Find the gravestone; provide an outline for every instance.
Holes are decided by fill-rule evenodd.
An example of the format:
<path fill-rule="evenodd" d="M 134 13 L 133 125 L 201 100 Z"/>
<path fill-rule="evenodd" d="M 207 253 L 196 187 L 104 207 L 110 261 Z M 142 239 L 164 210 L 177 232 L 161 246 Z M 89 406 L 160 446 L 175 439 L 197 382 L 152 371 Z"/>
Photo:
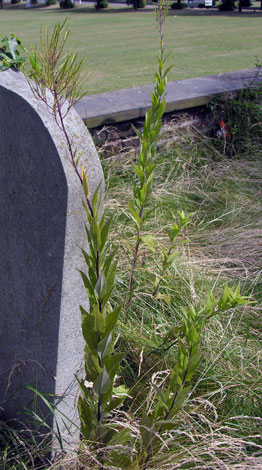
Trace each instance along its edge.
<path fill-rule="evenodd" d="M 24 407 L 35 409 L 37 398 L 37 411 L 46 417 L 48 409 L 24 384 L 28 384 L 45 394 L 54 402 L 53 395 L 62 399 L 59 408 L 71 421 L 77 416 L 76 407 L 77 384 L 74 375 L 82 366 L 84 346 L 81 331 L 79 303 L 88 308 L 87 295 L 77 269 L 85 269 L 80 247 L 87 247 L 84 227 L 85 219 L 82 203 L 83 192 L 71 162 L 64 136 L 46 104 L 35 98 L 22 73 L 10 70 L 0 73 L 0 285 L 0 416 L 6 420 L 16 418 L 25 420 Z M 81 162 L 87 170 L 91 195 L 100 183 L 103 192 L 103 174 L 96 150 L 89 134 L 78 114 L 72 108 L 66 117 L 65 125 L 75 148 L 82 153 Z M 46 418 L 52 427 L 52 415 Z"/>

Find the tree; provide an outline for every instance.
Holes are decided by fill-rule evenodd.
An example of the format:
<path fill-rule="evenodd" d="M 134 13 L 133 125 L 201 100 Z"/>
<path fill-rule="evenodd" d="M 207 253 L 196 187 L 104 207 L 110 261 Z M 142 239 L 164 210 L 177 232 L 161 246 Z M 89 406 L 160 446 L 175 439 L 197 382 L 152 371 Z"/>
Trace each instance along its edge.
<path fill-rule="evenodd" d="M 220 10 L 225 11 L 233 11 L 235 9 L 234 0 L 222 0 L 222 3 L 220 7 L 219 8 Z"/>

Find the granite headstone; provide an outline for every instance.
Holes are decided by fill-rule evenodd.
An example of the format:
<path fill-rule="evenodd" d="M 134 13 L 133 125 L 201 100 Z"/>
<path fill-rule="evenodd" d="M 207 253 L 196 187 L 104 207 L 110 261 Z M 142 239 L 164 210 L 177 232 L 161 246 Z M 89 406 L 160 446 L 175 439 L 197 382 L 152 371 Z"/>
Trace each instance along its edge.
<path fill-rule="evenodd" d="M 46 104 L 35 98 L 24 76 L 18 72 L 10 70 L 0 73 L 0 285 L 0 413 L 4 419 L 18 418 L 24 420 L 24 408 L 36 409 L 52 424 L 52 416 L 46 417 L 49 411 L 25 384 L 29 384 L 44 394 L 49 394 L 49 399 L 53 401 L 53 395 L 61 398 L 60 409 L 70 420 L 74 420 L 76 412 L 76 396 L 75 375 L 82 365 L 84 347 L 81 331 L 79 303 L 88 308 L 87 296 L 77 269 L 85 269 L 80 247 L 87 248 L 84 228 L 85 218 L 82 204 L 83 192 L 71 162 L 63 133 L 59 128 Z M 72 108 L 66 117 L 65 124 L 75 149 L 82 153 L 81 162 L 87 170 L 91 194 L 100 183 L 103 192 L 103 174 L 97 153 L 89 133 L 77 113 Z"/>

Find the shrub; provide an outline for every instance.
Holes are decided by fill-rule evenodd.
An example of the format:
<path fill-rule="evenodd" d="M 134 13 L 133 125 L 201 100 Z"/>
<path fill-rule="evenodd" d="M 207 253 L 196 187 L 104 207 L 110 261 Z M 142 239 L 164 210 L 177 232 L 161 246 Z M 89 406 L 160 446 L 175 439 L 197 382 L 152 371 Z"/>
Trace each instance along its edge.
<path fill-rule="evenodd" d="M 235 9 L 235 5 L 234 0 L 223 0 L 220 6 L 219 5 L 219 10 L 222 11 L 233 11 Z"/>
<path fill-rule="evenodd" d="M 96 1 L 95 7 L 97 10 L 102 9 L 106 9 L 108 7 L 108 3 L 107 0 L 97 0 L 97 3 Z"/>
<path fill-rule="evenodd" d="M 11 0 L 11 4 L 16 4 L 20 3 L 21 0 Z"/>
<path fill-rule="evenodd" d="M 54 5 L 58 2 L 55 0 L 47 0 L 46 2 L 46 6 Z"/>
<path fill-rule="evenodd" d="M 176 9 L 182 9 L 186 7 L 186 4 L 184 3 L 182 3 L 179 1 L 175 2 L 174 1 L 171 5 L 171 9 L 175 10 Z"/>
<path fill-rule="evenodd" d="M 144 8 L 146 5 L 146 1 L 144 0 L 133 0 L 129 3 L 133 4 L 134 9 L 137 10 L 139 8 Z"/>
<path fill-rule="evenodd" d="M 62 0 L 60 3 L 60 7 L 66 9 L 74 8 L 75 6 L 75 2 L 74 4 L 73 0 Z"/>

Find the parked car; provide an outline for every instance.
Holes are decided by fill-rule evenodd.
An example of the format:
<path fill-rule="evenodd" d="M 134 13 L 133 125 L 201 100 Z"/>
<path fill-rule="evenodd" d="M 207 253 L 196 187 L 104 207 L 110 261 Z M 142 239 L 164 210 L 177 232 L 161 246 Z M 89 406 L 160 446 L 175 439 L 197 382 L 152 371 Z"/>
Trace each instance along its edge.
<path fill-rule="evenodd" d="M 187 7 L 190 8 L 198 7 L 199 8 L 210 8 L 214 5 L 214 1 L 212 0 L 187 0 Z"/>

